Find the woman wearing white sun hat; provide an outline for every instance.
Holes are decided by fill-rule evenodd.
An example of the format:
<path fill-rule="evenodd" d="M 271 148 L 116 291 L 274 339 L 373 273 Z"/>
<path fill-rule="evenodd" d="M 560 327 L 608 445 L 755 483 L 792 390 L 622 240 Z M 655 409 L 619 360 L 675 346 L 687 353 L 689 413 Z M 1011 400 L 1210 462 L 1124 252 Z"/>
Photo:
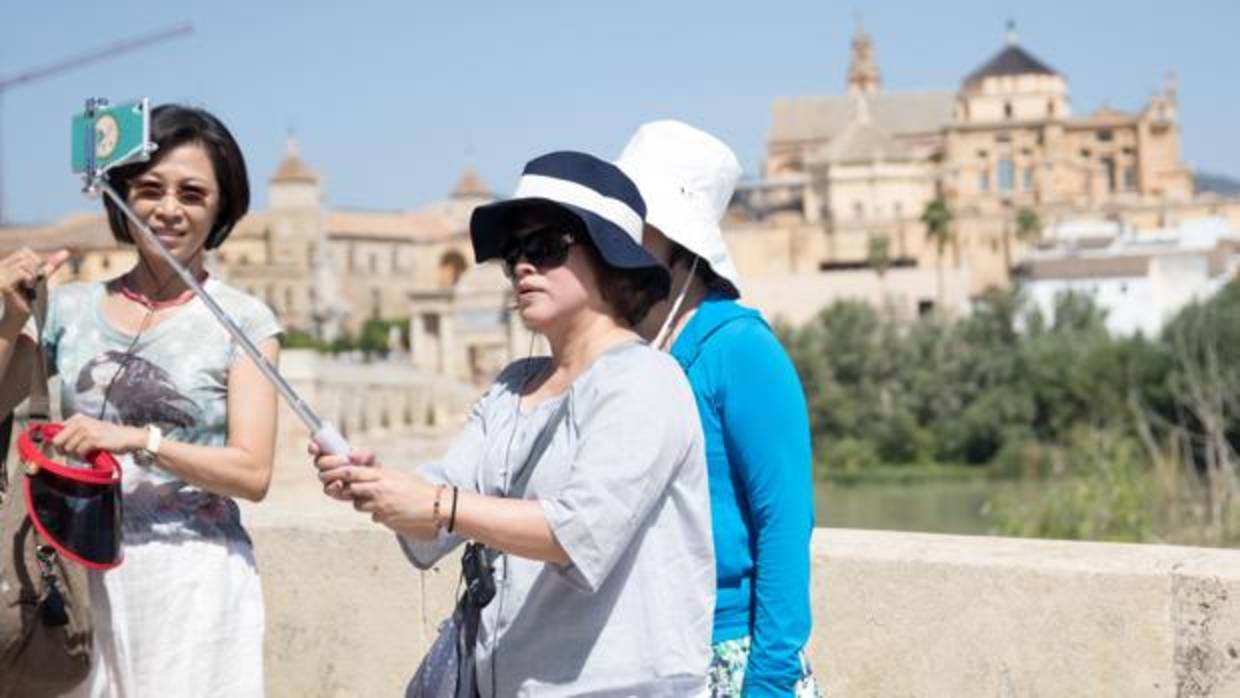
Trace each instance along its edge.
<path fill-rule="evenodd" d="M 668 348 L 687 374 L 694 391 L 706 439 L 717 578 L 710 684 L 713 696 L 813 696 L 819 691 L 802 652 L 811 631 L 809 588 L 809 543 L 814 521 L 811 480 L 811 447 L 804 393 L 792 363 L 761 315 L 738 304 L 740 283 L 719 226 L 741 172 L 736 157 L 725 144 L 705 132 L 678 121 L 664 120 L 641 125 L 616 163 L 637 184 L 648 207 L 642 244 L 672 272 L 672 296 L 649 313 L 641 329 L 656 348 Z"/>

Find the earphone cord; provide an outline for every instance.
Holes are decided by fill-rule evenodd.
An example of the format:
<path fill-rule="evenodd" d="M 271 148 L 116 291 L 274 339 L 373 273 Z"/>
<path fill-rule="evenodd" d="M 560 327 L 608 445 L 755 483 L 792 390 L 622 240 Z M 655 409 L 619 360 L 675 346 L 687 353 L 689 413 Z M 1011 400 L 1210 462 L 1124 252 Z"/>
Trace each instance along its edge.
<path fill-rule="evenodd" d="M 146 329 L 155 312 L 155 308 L 151 306 L 147 310 L 134 337 L 124 352 L 122 363 L 108 382 L 104 390 L 99 412 L 96 419 L 102 421 L 106 413 L 109 398 L 113 387 L 119 378 L 126 373 L 135 355 L 134 350 Z M 173 272 L 161 282 L 154 295 L 159 295 L 177 275 Z M 155 274 L 149 263 L 139 252 L 139 263 L 145 266 L 154 279 Z M 193 257 L 188 261 L 192 262 L 203 251 L 200 247 Z"/>
<path fill-rule="evenodd" d="M 532 367 L 532 356 L 537 335 L 532 333 L 526 359 L 526 374 L 523 378 L 517 398 L 512 428 L 505 448 L 504 467 L 504 488 L 503 493 L 506 497 L 509 491 L 511 474 L 508 467 L 511 446 L 514 440 L 520 418 L 520 409 L 521 399 L 525 391 L 537 376 Z M 507 553 L 502 553 L 504 586 L 498 592 L 497 618 L 502 618 L 503 607 L 506 594 L 508 575 L 508 557 Z M 498 641 L 493 641 L 491 660 L 491 696 L 497 696 L 498 651 L 499 647 Z"/>

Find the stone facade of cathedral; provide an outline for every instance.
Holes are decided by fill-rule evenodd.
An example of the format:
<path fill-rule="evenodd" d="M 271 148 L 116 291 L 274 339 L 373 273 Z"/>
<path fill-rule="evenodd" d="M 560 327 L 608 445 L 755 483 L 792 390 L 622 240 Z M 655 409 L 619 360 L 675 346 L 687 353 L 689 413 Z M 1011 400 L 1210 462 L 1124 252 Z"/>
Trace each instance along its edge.
<path fill-rule="evenodd" d="M 1067 77 L 1022 46 L 1010 26 L 1004 45 L 949 91 L 884 92 L 873 40 L 859 28 L 853 40 L 845 92 L 830 96 L 781 99 L 774 104 L 763 177 L 740 190 L 727 231 L 743 278 L 752 282 L 758 304 L 769 314 L 802 321 L 824 300 L 852 296 L 888 303 L 907 314 L 939 305 L 962 309 L 970 296 L 989 286 L 1004 286 L 1022 253 L 1061 223 L 1100 218 L 1140 228 L 1165 228 L 1187 218 L 1222 214 L 1240 230 L 1240 202 L 1194 194 L 1192 174 L 1182 160 L 1176 86 L 1172 77 L 1135 113 L 1103 108 L 1088 114 L 1073 113 Z M 939 199 L 953 215 L 946 236 L 931 240 L 922 218 L 928 204 Z"/>

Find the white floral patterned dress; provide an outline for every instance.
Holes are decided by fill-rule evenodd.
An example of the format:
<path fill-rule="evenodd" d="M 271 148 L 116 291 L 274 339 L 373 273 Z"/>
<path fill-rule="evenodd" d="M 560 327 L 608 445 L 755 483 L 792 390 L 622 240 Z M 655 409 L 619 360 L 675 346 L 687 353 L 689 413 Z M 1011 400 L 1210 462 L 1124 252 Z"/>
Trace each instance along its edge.
<path fill-rule="evenodd" d="M 262 592 L 249 538 L 242 526 L 237 504 L 230 498 L 203 491 L 156 467 L 144 468 L 128 456 L 122 457 L 124 561 L 117 569 L 91 575 L 91 597 L 95 628 L 95 666 L 80 694 L 94 698 L 165 696 L 261 696 L 263 691 L 262 646 L 264 620 Z M 159 425 L 167 439 L 209 446 L 225 446 L 227 435 L 227 386 L 230 367 L 242 352 L 197 298 L 136 338 L 116 328 L 103 315 L 104 283 L 69 284 L 53 291 L 43 341 L 49 360 L 61 379 L 60 407 L 65 418 L 78 413 L 132 426 Z M 256 343 L 281 333 L 271 310 L 260 301 L 210 278 L 205 287 Z"/>

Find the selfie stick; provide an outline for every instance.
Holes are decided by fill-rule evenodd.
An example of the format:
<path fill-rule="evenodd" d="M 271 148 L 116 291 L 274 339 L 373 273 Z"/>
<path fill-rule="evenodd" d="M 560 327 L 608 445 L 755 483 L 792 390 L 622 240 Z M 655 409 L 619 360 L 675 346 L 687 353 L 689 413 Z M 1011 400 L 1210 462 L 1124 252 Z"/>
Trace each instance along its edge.
<path fill-rule="evenodd" d="M 203 302 L 215 317 L 254 362 L 264 376 L 278 391 L 309 430 L 313 439 L 326 454 L 346 456 L 351 452 L 350 445 L 334 426 L 317 415 L 278 372 L 233 320 L 203 288 L 189 271 L 168 250 L 144 221 L 140 219 L 127 203 L 103 178 L 104 171 L 95 167 L 95 132 L 92 125 L 86 132 L 87 146 L 86 193 L 103 192 L 126 216 L 140 232 L 146 241 L 153 246 L 179 277 Z M 92 114 L 99 105 L 99 100 L 87 100 L 87 112 Z"/>

